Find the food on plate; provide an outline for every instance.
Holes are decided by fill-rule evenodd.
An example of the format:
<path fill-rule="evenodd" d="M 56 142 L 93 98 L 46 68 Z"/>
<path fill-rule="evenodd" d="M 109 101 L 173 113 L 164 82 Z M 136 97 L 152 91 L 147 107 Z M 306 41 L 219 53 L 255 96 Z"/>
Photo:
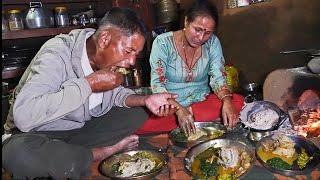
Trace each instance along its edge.
<path fill-rule="evenodd" d="M 197 127 L 196 130 L 196 132 L 187 137 L 184 133 L 180 130 L 172 134 L 174 140 L 178 142 L 183 142 L 194 141 L 198 140 L 203 137 L 206 137 L 208 140 L 217 138 L 218 137 L 222 136 L 225 132 L 224 130 L 221 130 L 214 127 Z"/>
<path fill-rule="evenodd" d="M 268 164 L 273 167 L 277 169 L 290 170 L 292 167 L 293 166 L 289 164 L 280 158 L 276 157 L 272 158 L 268 160 L 267 159 L 267 164 Z"/>
<path fill-rule="evenodd" d="M 130 69 L 129 71 L 128 69 L 123 67 L 120 67 L 116 69 L 116 72 L 118 72 L 124 75 L 126 75 L 130 73 Z"/>
<path fill-rule="evenodd" d="M 155 162 L 149 159 L 145 158 L 136 158 L 138 159 L 133 159 L 129 161 L 121 162 L 118 168 L 118 172 L 120 172 L 120 177 L 131 177 L 138 174 L 150 172 L 155 166 Z"/>
<path fill-rule="evenodd" d="M 298 158 L 297 163 L 300 169 L 303 169 L 309 161 L 313 159 L 313 157 L 311 157 L 306 153 L 304 148 L 303 147 L 301 152 L 298 156 Z"/>
<path fill-rule="evenodd" d="M 191 165 L 191 174 L 197 179 L 235 179 L 242 175 L 246 170 L 248 170 L 251 165 L 251 161 L 252 159 L 248 153 L 244 150 L 235 146 L 231 146 L 229 147 L 223 147 L 217 148 L 211 147 L 202 152 L 195 157 Z"/>
<path fill-rule="evenodd" d="M 298 164 L 299 169 L 302 169 L 306 167 L 306 164 L 314 157 L 310 157 L 304 148 L 300 148 L 299 152 L 295 149 L 297 148 L 295 143 L 291 138 L 281 134 L 275 134 L 269 139 L 264 140 L 261 144 L 257 151 L 257 155 L 261 158 L 260 159 L 272 167 L 277 169 L 284 170 L 292 170 L 294 166 L 294 164 Z"/>
<path fill-rule="evenodd" d="M 196 132 L 191 134 L 188 138 L 187 137 L 188 141 L 194 141 L 198 139 L 203 136 L 206 136 L 207 134 L 205 131 L 199 128 L 196 128 Z"/>
<path fill-rule="evenodd" d="M 285 119 L 282 118 L 282 114 L 285 115 L 282 111 L 278 106 L 273 103 L 266 101 L 254 101 L 256 102 L 249 103 L 244 106 L 240 113 L 240 118 L 242 123 L 247 127 L 257 130 L 274 130 L 280 121 Z"/>
<path fill-rule="evenodd" d="M 158 158 L 156 158 L 151 154 L 147 152 L 142 151 L 135 154 L 131 156 L 129 155 L 122 159 L 118 162 L 112 165 L 112 173 L 116 175 L 118 177 L 124 177 L 122 178 L 128 177 L 132 177 L 144 175 L 155 171 L 159 169 L 163 164 Z"/>
<path fill-rule="evenodd" d="M 248 122 L 246 125 L 250 127 L 255 129 L 259 129 L 264 130 L 272 128 L 277 122 L 279 118 L 279 116 L 277 112 L 271 109 L 264 109 L 254 113 L 248 117 Z"/>

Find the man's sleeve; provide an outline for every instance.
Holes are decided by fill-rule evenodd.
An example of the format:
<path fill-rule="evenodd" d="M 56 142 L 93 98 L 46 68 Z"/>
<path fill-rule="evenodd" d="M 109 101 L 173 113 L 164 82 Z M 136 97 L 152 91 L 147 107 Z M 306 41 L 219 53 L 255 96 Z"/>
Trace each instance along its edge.
<path fill-rule="evenodd" d="M 65 63 L 65 61 L 70 61 L 70 54 L 68 47 L 63 44 L 62 40 L 52 39 L 45 44 L 37 54 L 35 58 L 32 62 L 28 77 L 24 85 L 15 100 L 13 109 L 14 121 L 16 126 L 23 132 L 27 132 L 35 128 L 59 119 L 60 118 L 75 110 L 84 104 L 86 100 L 92 92 L 88 82 L 83 78 L 75 77 L 71 79 L 66 79 L 67 74 L 66 70 L 70 68 L 70 64 Z"/>

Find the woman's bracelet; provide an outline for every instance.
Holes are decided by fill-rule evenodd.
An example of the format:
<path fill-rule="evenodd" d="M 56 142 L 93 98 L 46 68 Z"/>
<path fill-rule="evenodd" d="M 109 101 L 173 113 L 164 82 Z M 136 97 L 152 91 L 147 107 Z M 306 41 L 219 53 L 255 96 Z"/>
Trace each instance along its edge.
<path fill-rule="evenodd" d="M 232 97 L 232 94 L 230 93 L 228 94 L 226 94 L 220 97 L 221 102 L 224 98 L 228 97 Z"/>

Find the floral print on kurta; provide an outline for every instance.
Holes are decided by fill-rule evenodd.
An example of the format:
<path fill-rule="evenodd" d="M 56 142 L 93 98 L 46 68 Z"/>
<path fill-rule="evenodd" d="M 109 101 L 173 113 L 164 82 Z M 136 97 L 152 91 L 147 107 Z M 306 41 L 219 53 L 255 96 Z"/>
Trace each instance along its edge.
<path fill-rule="evenodd" d="M 192 81 L 187 83 L 188 70 L 184 61 L 179 55 L 174 43 L 173 36 L 173 32 L 168 32 L 157 36 L 153 43 L 153 44 L 150 56 L 151 74 L 151 86 L 153 93 L 166 92 L 170 92 L 178 95 L 177 101 L 184 106 L 188 106 L 196 102 L 203 101 L 206 95 L 210 94 L 211 89 L 216 93 L 222 89 L 227 87 L 224 66 L 225 61 L 224 60 L 219 39 L 214 35 L 201 47 L 202 55 L 198 60 L 192 70 Z"/>

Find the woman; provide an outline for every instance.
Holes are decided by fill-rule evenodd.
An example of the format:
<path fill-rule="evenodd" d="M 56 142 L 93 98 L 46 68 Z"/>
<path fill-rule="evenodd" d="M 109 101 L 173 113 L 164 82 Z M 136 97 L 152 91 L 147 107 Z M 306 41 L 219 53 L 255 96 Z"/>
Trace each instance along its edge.
<path fill-rule="evenodd" d="M 159 131 L 169 131 L 177 127 L 176 118 L 178 121 L 179 125 L 187 135 L 195 131 L 194 120 L 199 121 L 211 121 L 222 116 L 223 122 L 227 127 L 234 127 L 238 120 L 238 115 L 240 110 L 243 105 L 243 96 L 232 94 L 226 83 L 224 64 L 225 63 L 222 52 L 220 41 L 214 33 L 218 24 L 218 12 L 215 6 L 204 0 L 201 1 L 197 0 L 187 12 L 184 24 L 184 29 L 173 32 L 168 32 L 160 35 L 154 40 L 150 57 L 151 71 L 151 86 L 153 93 L 166 92 L 174 93 L 178 95 L 177 101 L 172 101 L 173 104 L 179 107 L 175 114 L 170 116 L 161 118 L 152 116 L 137 133 L 143 133 Z"/>

